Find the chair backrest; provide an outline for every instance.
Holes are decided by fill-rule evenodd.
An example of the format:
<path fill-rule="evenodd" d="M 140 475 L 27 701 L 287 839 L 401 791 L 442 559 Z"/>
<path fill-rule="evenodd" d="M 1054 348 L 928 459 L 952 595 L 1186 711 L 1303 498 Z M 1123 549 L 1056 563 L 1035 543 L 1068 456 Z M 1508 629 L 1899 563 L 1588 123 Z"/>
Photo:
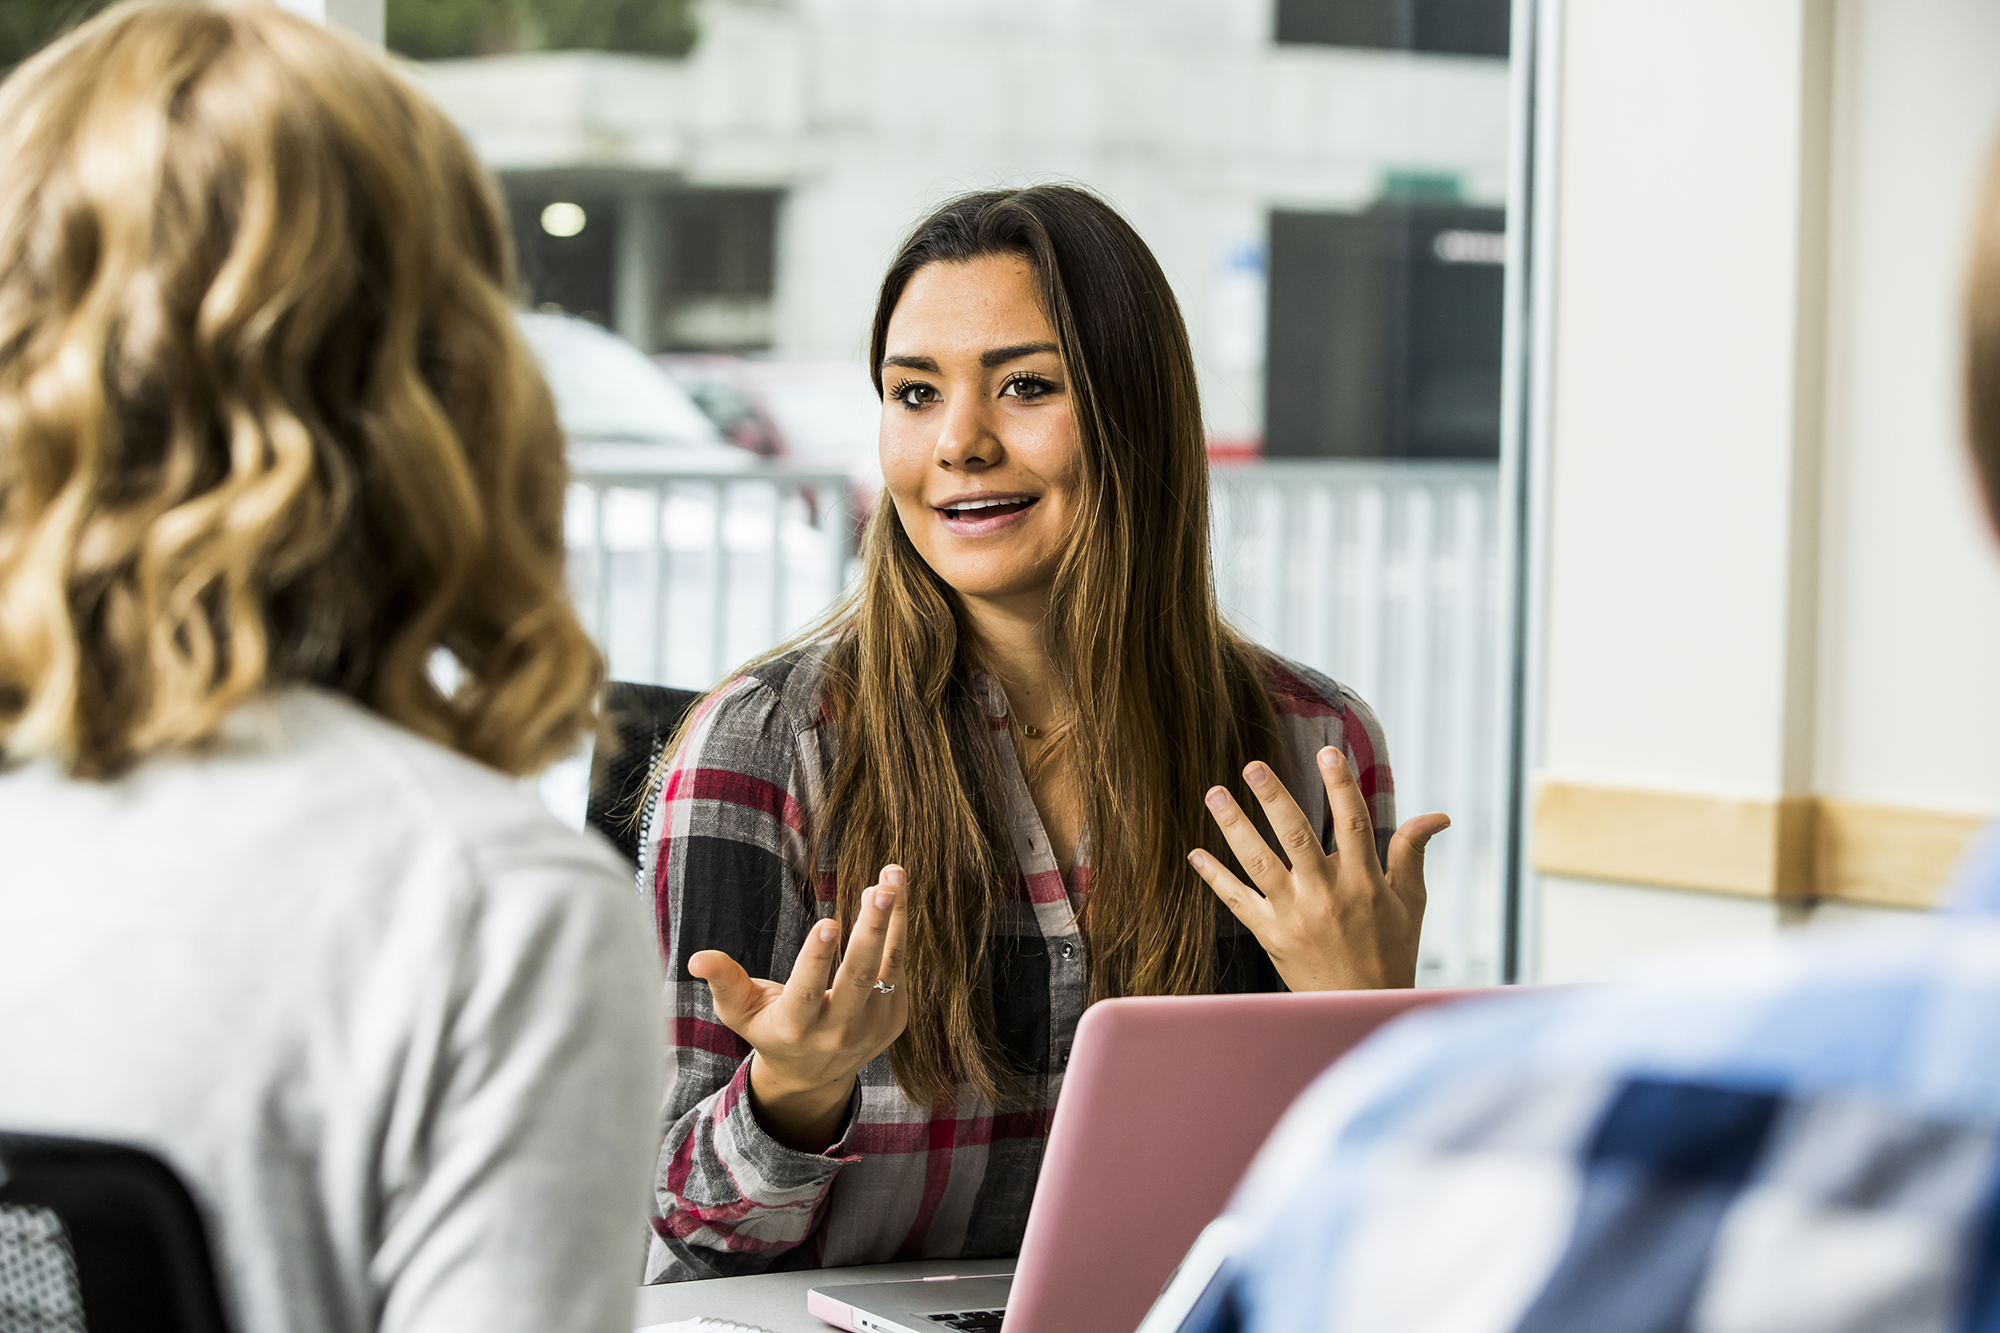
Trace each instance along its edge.
<path fill-rule="evenodd" d="M 227 1324 L 204 1222 L 188 1191 L 171 1168 L 150 1153 L 135 1147 L 89 1140 L 0 1132 L 0 1329 L 56 1333 L 226 1333 Z"/>
<path fill-rule="evenodd" d="M 654 762 L 693 704 L 702 696 L 697 692 L 653 685 L 613 681 L 606 686 L 600 712 L 600 725 L 593 752 L 585 823 L 603 834 L 636 866 L 649 829 L 651 811 L 641 808 L 645 787 Z"/>

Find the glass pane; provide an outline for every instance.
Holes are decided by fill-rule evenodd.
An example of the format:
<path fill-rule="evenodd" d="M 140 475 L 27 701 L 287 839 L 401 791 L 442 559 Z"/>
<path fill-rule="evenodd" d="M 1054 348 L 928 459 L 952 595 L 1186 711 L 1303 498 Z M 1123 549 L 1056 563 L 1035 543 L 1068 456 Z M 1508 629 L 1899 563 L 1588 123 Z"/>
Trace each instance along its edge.
<path fill-rule="evenodd" d="M 1433 845 L 1423 980 L 1479 983 L 1499 979 L 1502 801 L 1503 531 L 1498 483 L 1509 93 L 1507 0 L 931 0 L 715 0 L 522 0 L 507 23 L 471 16 L 452 29 L 433 0 L 388 0 L 390 43 L 426 61 L 422 76 L 504 183 L 530 303 L 549 317 L 599 326 L 651 357 L 744 463 L 721 478 L 714 463 L 578 449 L 571 512 L 575 589 L 622 678 L 698 688 L 804 626 L 851 575 L 853 525 L 876 502 L 878 406 L 863 363 L 877 284 L 901 237 L 937 202 L 968 189 L 1062 179 L 1088 186 L 1120 208 L 1162 261 L 1189 325 L 1200 375 L 1215 487 L 1214 555 L 1224 612 L 1249 636 L 1358 690 L 1384 722 L 1403 815 L 1444 808 L 1455 825 Z M 607 387 L 589 414 L 617 416 Z"/>

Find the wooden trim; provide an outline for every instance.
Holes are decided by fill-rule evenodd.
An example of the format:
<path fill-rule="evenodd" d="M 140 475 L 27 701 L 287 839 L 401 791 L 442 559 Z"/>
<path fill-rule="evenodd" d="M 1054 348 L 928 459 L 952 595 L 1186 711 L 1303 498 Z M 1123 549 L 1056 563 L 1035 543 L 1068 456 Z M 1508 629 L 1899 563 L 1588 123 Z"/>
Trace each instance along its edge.
<path fill-rule="evenodd" d="M 1869 804 L 1824 797 L 1734 798 L 1600 786 L 1544 778 L 1536 785 L 1532 849 L 1534 867 L 1546 873 L 1784 900 L 1828 899 L 1902 907 L 1925 907 L 1934 903 L 1973 834 L 1987 822 L 1979 816 Z"/>
<path fill-rule="evenodd" d="M 1533 835 L 1534 865 L 1541 871 L 1580 877 L 1636 882 L 1763 897 L 1776 896 L 1781 855 L 1789 825 L 1779 819 L 1778 802 L 1591 786 L 1543 779 L 1537 786 Z"/>
<path fill-rule="evenodd" d="M 1814 877 L 1819 897 L 1877 905 L 1920 908 L 1935 905 L 1971 840 L 1987 821 L 1977 816 L 1879 805 L 1820 797 L 1817 809 Z"/>

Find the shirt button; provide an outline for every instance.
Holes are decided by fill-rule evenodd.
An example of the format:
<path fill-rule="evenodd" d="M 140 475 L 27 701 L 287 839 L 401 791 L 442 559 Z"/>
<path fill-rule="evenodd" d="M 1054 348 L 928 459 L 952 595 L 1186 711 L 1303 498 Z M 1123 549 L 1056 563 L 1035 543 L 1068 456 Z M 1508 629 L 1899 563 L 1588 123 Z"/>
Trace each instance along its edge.
<path fill-rule="evenodd" d="M 1060 1048 L 1059 1054 L 1060 1064 L 1063 1068 L 1066 1068 L 1069 1054 L 1069 1047 L 1065 1045 Z"/>
<path fill-rule="evenodd" d="M 1074 950 L 1074 944 L 1066 942 L 1061 947 L 1061 954 L 1063 958 L 1067 959 L 1073 956 Z"/>

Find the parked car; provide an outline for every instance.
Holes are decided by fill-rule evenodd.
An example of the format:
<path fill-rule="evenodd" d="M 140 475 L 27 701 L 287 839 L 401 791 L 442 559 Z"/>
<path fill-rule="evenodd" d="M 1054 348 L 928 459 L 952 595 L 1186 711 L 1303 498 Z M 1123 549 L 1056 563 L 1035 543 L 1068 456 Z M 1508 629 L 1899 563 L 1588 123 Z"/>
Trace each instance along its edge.
<path fill-rule="evenodd" d="M 722 354 L 678 353 L 656 356 L 654 360 L 690 398 L 728 441 L 752 454 L 769 459 L 786 459 L 790 452 L 781 428 L 760 404 L 750 384 L 744 357 Z"/>
<path fill-rule="evenodd" d="M 820 489 L 800 484 L 729 441 L 680 386 L 636 348 L 594 324 L 564 315 L 519 315 L 519 325 L 550 385 L 567 442 L 572 476 L 564 510 L 571 594 L 616 678 L 705 689 L 730 665 L 766 649 L 806 623 L 844 586 L 852 535 L 823 524 Z"/>
<path fill-rule="evenodd" d="M 882 486 L 878 447 L 881 406 L 864 366 L 845 360 L 767 356 L 671 354 L 654 358 L 696 403 L 707 412 L 716 428 L 748 451 L 780 461 L 844 472 L 849 477 L 852 511 L 863 521 L 873 509 Z"/>
<path fill-rule="evenodd" d="M 592 460 L 626 457 L 643 462 L 670 457 L 675 466 L 700 471 L 730 471 L 754 468 L 755 459 L 734 448 L 682 388 L 635 347 L 591 322 L 565 315 L 528 313 L 517 316 L 518 324 L 552 391 L 560 423 L 575 457 L 589 456 Z"/>

